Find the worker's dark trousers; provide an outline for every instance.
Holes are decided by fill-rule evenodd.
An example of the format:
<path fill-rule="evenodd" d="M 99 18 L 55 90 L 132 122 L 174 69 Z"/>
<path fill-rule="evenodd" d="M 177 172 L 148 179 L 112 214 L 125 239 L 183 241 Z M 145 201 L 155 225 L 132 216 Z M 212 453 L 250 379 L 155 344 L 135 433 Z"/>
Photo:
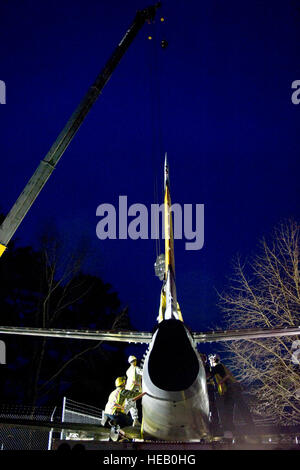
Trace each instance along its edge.
<path fill-rule="evenodd" d="M 127 415 L 123 413 L 118 413 L 120 414 L 115 414 L 113 415 L 107 414 L 108 418 L 112 421 L 114 425 L 118 425 L 121 427 L 131 426 L 133 421 L 130 415 Z"/>
<path fill-rule="evenodd" d="M 254 425 L 249 408 L 245 402 L 241 392 L 240 386 L 237 384 L 230 384 L 226 392 L 223 397 L 223 409 L 221 415 L 222 426 L 224 431 L 230 431 L 234 432 L 235 428 L 233 420 L 234 411 L 239 413 L 246 425 L 248 430 L 253 431 Z"/>
<path fill-rule="evenodd" d="M 215 393 L 214 386 L 208 384 L 207 388 L 208 392 L 210 411 L 210 425 L 211 433 L 214 435 L 218 433 L 220 426 L 220 420 L 216 402 L 216 397 Z"/>

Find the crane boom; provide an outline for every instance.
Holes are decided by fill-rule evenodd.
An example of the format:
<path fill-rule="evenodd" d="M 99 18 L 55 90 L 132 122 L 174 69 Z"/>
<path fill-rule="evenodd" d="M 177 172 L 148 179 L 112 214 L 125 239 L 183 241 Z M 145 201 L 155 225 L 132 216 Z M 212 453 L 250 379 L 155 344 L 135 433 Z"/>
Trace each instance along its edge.
<path fill-rule="evenodd" d="M 161 5 L 160 1 L 154 5 L 137 12 L 132 24 L 118 45 L 102 70 L 70 118 L 43 160 L 42 160 L 0 227 L 0 256 L 2 255 L 11 239 L 40 192 L 52 173 L 61 157 L 75 135 L 87 114 L 97 99 L 99 95 L 123 56 L 138 33 L 146 21 L 150 21 L 154 19 L 157 10 Z"/>

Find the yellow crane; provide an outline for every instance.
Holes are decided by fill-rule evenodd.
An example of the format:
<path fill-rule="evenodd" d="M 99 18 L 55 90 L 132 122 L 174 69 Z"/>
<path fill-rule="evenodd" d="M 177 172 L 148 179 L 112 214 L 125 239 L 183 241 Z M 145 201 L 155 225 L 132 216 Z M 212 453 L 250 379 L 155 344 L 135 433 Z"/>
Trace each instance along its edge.
<path fill-rule="evenodd" d="M 145 22 L 151 22 L 154 18 L 157 10 L 161 5 L 161 1 L 156 4 L 142 10 L 137 11 L 136 15 L 131 25 L 123 37 L 111 56 L 78 106 L 55 141 L 45 157 L 40 163 L 0 227 L 0 258 L 6 249 L 8 244 L 45 184 L 51 175 L 61 157 L 75 135 L 86 116 L 97 99 L 123 56 L 133 41 Z"/>

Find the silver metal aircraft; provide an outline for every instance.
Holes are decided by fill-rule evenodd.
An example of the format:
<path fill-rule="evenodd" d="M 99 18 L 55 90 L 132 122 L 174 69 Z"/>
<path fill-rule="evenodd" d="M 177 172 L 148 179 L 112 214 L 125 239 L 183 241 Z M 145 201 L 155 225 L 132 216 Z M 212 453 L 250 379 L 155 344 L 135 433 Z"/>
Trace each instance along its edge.
<path fill-rule="evenodd" d="M 142 400 L 143 413 L 142 436 L 162 440 L 175 440 L 188 441 L 204 438 L 209 432 L 209 406 L 204 367 L 196 348 L 197 343 L 220 341 L 227 341 L 275 336 L 300 335 L 300 327 L 267 330 L 257 329 L 253 330 L 198 333 L 191 333 L 185 324 L 178 304 L 176 291 L 173 234 L 168 164 L 166 158 L 164 170 L 165 193 L 164 206 L 165 254 L 161 271 L 161 278 L 163 282 L 158 322 L 154 334 L 139 332 L 118 332 L 46 329 L 14 327 L 0 327 L 0 334 L 29 335 L 47 337 L 132 342 L 149 344 L 143 368 L 143 390 L 145 394 Z M 154 5 L 138 12 L 132 24 L 97 78 L 36 170 L 0 227 L 0 257 L 6 250 L 9 242 L 45 184 L 94 103 L 123 56 L 145 22 L 151 22 L 161 4 L 159 2 Z"/>
<path fill-rule="evenodd" d="M 220 331 L 203 333 L 191 333 L 184 322 L 177 298 L 175 279 L 175 267 L 173 234 L 168 164 L 165 158 L 164 177 L 165 188 L 164 207 L 165 254 L 160 260 L 163 283 L 161 291 L 160 306 L 157 325 L 154 333 L 137 332 L 129 331 L 116 332 L 46 329 L 14 327 L 0 327 L 0 334 L 9 334 L 64 338 L 129 342 L 149 344 L 144 363 L 142 384 L 145 394 L 142 399 L 143 419 L 140 437 L 160 440 L 173 441 L 187 441 L 205 439 L 209 434 L 209 404 L 206 383 L 206 375 L 202 361 L 197 350 L 197 343 L 295 335 L 300 335 L 300 327 L 271 329 L 259 329 Z"/>

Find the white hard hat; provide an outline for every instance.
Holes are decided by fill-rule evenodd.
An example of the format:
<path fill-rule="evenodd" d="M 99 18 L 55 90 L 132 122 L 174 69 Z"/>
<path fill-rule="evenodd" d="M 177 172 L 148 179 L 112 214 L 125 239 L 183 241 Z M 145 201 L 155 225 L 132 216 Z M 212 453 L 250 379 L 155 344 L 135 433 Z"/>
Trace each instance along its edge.
<path fill-rule="evenodd" d="M 128 362 L 128 363 L 132 363 L 133 361 L 137 361 L 137 358 L 135 356 L 131 355 L 130 357 L 129 355 Z"/>
<path fill-rule="evenodd" d="M 216 363 L 220 362 L 220 356 L 217 354 L 210 354 L 209 357 L 210 364 L 212 362 L 218 362 Z"/>

